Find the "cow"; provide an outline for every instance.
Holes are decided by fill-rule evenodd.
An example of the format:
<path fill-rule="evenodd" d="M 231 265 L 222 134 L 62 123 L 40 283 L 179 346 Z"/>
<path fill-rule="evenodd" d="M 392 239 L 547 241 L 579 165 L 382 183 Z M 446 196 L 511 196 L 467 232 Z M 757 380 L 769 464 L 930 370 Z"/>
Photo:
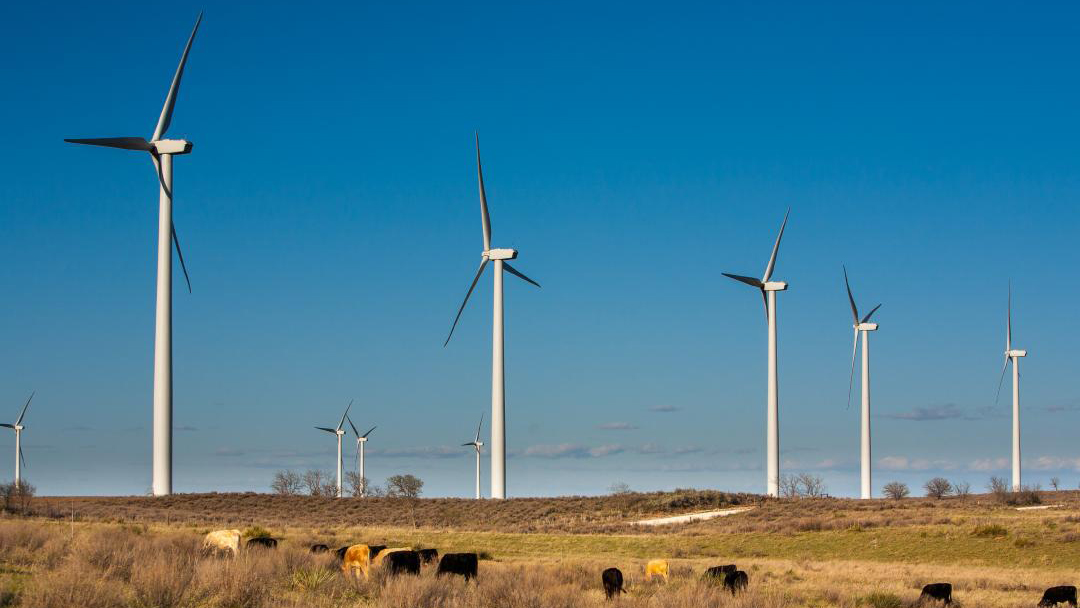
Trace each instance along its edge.
<path fill-rule="evenodd" d="M 358 544 L 347 547 L 343 555 L 342 564 L 343 573 L 347 576 L 356 576 L 357 571 L 363 574 L 364 578 L 367 578 L 370 566 L 370 557 L 368 545 Z"/>
<path fill-rule="evenodd" d="M 255 548 L 276 549 L 277 545 L 277 540 L 269 537 L 256 537 L 249 539 L 246 543 L 245 548 L 249 550 Z"/>
<path fill-rule="evenodd" d="M 390 575 L 395 575 L 403 573 L 420 575 L 421 559 L 419 552 L 410 550 L 396 550 L 388 553 L 383 561 L 384 567 Z"/>
<path fill-rule="evenodd" d="M 731 572 L 726 573 L 723 583 L 724 588 L 727 589 L 734 595 L 739 591 L 744 590 L 748 585 L 748 574 L 744 571 L 736 570 Z"/>
<path fill-rule="evenodd" d="M 372 566 L 380 566 L 384 560 L 392 553 L 402 551 L 413 551 L 412 547 L 398 547 L 396 548 L 384 549 L 375 555 L 369 555 Z"/>
<path fill-rule="evenodd" d="M 666 560 L 660 559 L 653 559 L 647 563 L 645 571 L 645 577 L 646 581 L 651 581 L 654 576 L 661 576 L 666 583 L 668 580 L 668 564 Z"/>
<path fill-rule="evenodd" d="M 952 601 L 951 595 L 952 591 L 952 587 L 951 583 L 932 583 L 924 586 L 920 595 L 919 600 L 920 604 L 928 600 L 933 601 L 941 601 L 946 605 L 950 605 Z"/>
<path fill-rule="evenodd" d="M 386 545 L 368 545 L 370 552 L 370 557 L 373 558 L 381 552 L 386 549 Z"/>
<path fill-rule="evenodd" d="M 604 570 L 602 573 L 602 582 L 607 599 L 612 599 L 617 593 L 625 593 L 623 586 L 623 576 L 621 572 L 618 568 L 613 567 Z"/>
<path fill-rule="evenodd" d="M 703 578 L 723 581 L 728 573 L 734 572 L 738 569 L 735 564 L 731 564 L 727 565 L 709 567 L 703 574 Z"/>
<path fill-rule="evenodd" d="M 1057 586 L 1046 589 L 1041 600 L 1038 604 L 1039 607 L 1046 607 L 1053 606 L 1060 603 L 1067 603 L 1073 607 L 1077 607 L 1077 590 L 1076 586 Z"/>
<path fill-rule="evenodd" d="M 239 554 L 241 533 L 239 530 L 232 530 L 219 530 L 208 533 L 204 538 L 202 549 L 204 553 L 211 554 L 231 554 L 234 558 Z"/>
<path fill-rule="evenodd" d="M 423 564 L 428 564 L 433 563 L 437 561 L 439 556 L 437 549 L 419 549 L 418 552 L 420 556 L 421 560 Z"/>
<path fill-rule="evenodd" d="M 310 552 L 314 554 L 318 554 L 325 553 L 329 551 L 329 547 L 325 544 L 313 544 L 310 548 Z"/>
<path fill-rule="evenodd" d="M 478 569 L 478 557 L 476 553 L 447 553 L 442 556 L 438 565 L 437 576 L 445 574 L 454 574 L 463 576 L 467 581 L 477 577 Z"/>
<path fill-rule="evenodd" d="M 339 561 L 344 561 L 347 552 L 351 545 L 347 545 L 339 548 L 335 550 L 335 555 Z"/>

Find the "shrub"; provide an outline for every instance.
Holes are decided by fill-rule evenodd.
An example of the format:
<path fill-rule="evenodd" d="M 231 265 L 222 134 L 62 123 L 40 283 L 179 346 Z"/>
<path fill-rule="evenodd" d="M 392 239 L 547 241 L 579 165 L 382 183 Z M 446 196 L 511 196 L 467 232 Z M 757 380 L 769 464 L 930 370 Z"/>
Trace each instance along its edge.
<path fill-rule="evenodd" d="M 257 525 L 253 525 L 245 529 L 241 535 L 245 538 L 272 538 L 272 535 L 269 530 Z"/>
<path fill-rule="evenodd" d="M 883 488 L 883 492 L 886 497 L 896 500 L 900 500 L 909 496 L 910 491 L 907 485 L 898 481 L 893 481 L 886 484 Z"/>
<path fill-rule="evenodd" d="M 1008 535 L 1008 530 L 1000 524 L 988 524 L 986 525 L 976 526 L 971 534 L 978 537 L 989 537 L 993 538 L 998 537 L 1003 537 Z"/>
<path fill-rule="evenodd" d="M 393 497 L 416 498 L 422 493 L 423 481 L 417 477 L 410 474 L 394 475 L 386 480 L 387 495 Z"/>
<path fill-rule="evenodd" d="M 924 488 L 926 492 L 926 496 L 938 499 L 940 499 L 952 493 L 953 489 L 952 484 L 947 480 L 941 477 L 936 477 L 924 483 Z"/>
<path fill-rule="evenodd" d="M 863 599 L 863 603 L 872 608 L 903 608 L 904 604 L 900 597 L 892 593 L 882 592 L 875 592 L 870 594 Z"/>
<path fill-rule="evenodd" d="M 957 482 L 953 484 L 953 492 L 957 497 L 962 499 L 967 498 L 970 494 L 970 483 L 963 481 L 961 482 Z"/>

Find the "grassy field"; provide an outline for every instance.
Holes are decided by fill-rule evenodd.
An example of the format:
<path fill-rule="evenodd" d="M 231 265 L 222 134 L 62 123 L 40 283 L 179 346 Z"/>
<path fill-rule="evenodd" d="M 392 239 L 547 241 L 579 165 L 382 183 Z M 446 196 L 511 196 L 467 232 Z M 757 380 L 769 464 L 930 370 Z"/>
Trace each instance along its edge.
<path fill-rule="evenodd" d="M 987 497 L 858 501 L 837 499 L 763 500 L 757 497 L 706 492 L 678 492 L 605 497 L 495 501 L 374 499 L 332 499 L 254 495 L 192 495 L 157 498 L 34 499 L 34 516 L 0 518 L 0 606 L 187 606 L 194 607 L 325 606 L 604 606 L 599 571 L 614 564 L 624 571 L 630 592 L 618 602 L 624 606 L 913 606 L 924 583 L 952 581 L 960 605 L 1002 607 L 1035 606 L 1044 588 L 1080 580 L 1080 492 L 1046 492 L 1040 497 L 1051 509 L 1022 511 Z M 473 586 L 435 578 L 430 572 L 400 580 L 345 581 L 330 557 L 309 555 L 306 548 L 315 541 L 334 546 L 360 542 L 482 552 L 481 581 Z M 237 561 L 200 558 L 197 550 L 202 534 L 212 529 L 263 527 L 282 542 L 277 552 L 243 554 Z M 755 508 L 731 517 L 659 528 L 632 527 L 630 520 L 725 507 L 736 504 Z M 750 591 L 735 598 L 699 580 L 707 566 L 733 562 L 750 574 Z M 645 560 L 658 557 L 669 559 L 674 574 L 668 586 L 643 581 Z"/>

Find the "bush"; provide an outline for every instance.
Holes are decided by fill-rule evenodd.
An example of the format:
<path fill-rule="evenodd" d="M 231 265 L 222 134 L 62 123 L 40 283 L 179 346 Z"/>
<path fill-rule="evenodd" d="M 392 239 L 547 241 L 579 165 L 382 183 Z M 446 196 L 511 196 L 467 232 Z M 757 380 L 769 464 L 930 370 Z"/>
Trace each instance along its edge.
<path fill-rule="evenodd" d="M 903 608 L 904 604 L 900 597 L 892 593 L 880 592 L 874 592 L 864 598 L 865 605 L 874 608 Z"/>
<path fill-rule="evenodd" d="M 4 511 L 9 512 L 23 514 L 28 513 L 31 500 L 36 492 L 36 487 L 22 479 L 18 485 L 13 482 L 0 484 L 0 496 L 2 496 Z"/>
<path fill-rule="evenodd" d="M 957 482 L 953 484 L 953 492 L 957 497 L 962 499 L 967 498 L 970 494 L 970 483 L 965 481 L 963 482 Z"/>
<path fill-rule="evenodd" d="M 900 500 L 909 496 L 910 491 L 907 485 L 898 481 L 894 481 L 886 484 L 883 488 L 883 492 L 886 497 L 896 500 Z"/>
<path fill-rule="evenodd" d="M 386 485 L 387 496 L 393 497 L 416 498 L 422 493 L 423 481 L 417 477 L 409 474 L 397 475 L 387 478 Z"/>
<path fill-rule="evenodd" d="M 258 525 L 254 525 L 244 530 L 242 534 L 243 538 L 272 538 L 272 534 L 267 530 Z"/>
<path fill-rule="evenodd" d="M 976 526 L 972 532 L 972 536 L 983 537 L 991 537 L 989 538 L 1003 537 L 1008 535 L 1008 531 L 1004 526 L 997 524 L 990 524 L 986 525 Z"/>
<path fill-rule="evenodd" d="M 926 492 L 926 496 L 938 499 L 940 499 L 947 496 L 953 492 L 952 484 L 947 480 L 941 477 L 936 477 L 924 483 L 924 488 Z"/>

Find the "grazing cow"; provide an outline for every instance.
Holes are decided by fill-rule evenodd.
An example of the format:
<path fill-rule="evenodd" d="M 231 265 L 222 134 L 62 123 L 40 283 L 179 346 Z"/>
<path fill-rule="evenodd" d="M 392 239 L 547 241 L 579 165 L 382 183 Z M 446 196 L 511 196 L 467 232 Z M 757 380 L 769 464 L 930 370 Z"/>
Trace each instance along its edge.
<path fill-rule="evenodd" d="M 339 561 L 344 561 L 347 552 L 351 545 L 347 545 L 339 548 L 335 550 L 335 555 Z"/>
<path fill-rule="evenodd" d="M 368 545 L 370 552 L 370 557 L 373 558 L 381 552 L 386 549 L 386 545 Z"/>
<path fill-rule="evenodd" d="M 1073 607 L 1077 607 L 1077 587 L 1071 586 L 1057 586 L 1046 589 L 1038 606 L 1043 607 L 1053 606 L 1060 603 L 1067 603 Z"/>
<path fill-rule="evenodd" d="M 654 576 L 661 576 L 667 583 L 669 574 L 667 561 L 662 559 L 653 559 L 647 563 L 645 571 L 645 577 L 646 581 L 651 581 Z"/>
<path fill-rule="evenodd" d="M 723 584 L 725 589 L 727 589 L 734 595 L 739 591 L 744 590 L 748 585 L 748 576 L 745 571 L 736 570 L 731 572 L 726 573 Z"/>
<path fill-rule="evenodd" d="M 439 563 L 437 574 L 439 576 L 446 574 L 454 574 L 464 576 L 467 581 L 477 577 L 478 569 L 478 557 L 476 553 L 449 553 L 443 555 Z"/>
<path fill-rule="evenodd" d="M 346 576 L 350 575 L 355 576 L 358 570 L 367 579 L 370 566 L 370 557 L 368 545 L 358 544 L 346 548 L 342 562 L 342 569 Z"/>
<path fill-rule="evenodd" d="M 728 573 L 735 572 L 737 569 L 735 564 L 731 564 L 727 565 L 710 567 L 704 572 L 703 577 L 709 579 L 715 579 L 723 581 Z"/>
<path fill-rule="evenodd" d="M 329 551 L 329 547 L 325 544 L 313 544 L 310 548 L 310 552 L 316 554 L 325 553 Z"/>
<path fill-rule="evenodd" d="M 271 549 L 276 549 L 277 545 L 277 540 L 269 537 L 256 537 L 248 540 L 245 546 L 246 549 L 260 548 Z"/>
<path fill-rule="evenodd" d="M 238 555 L 240 544 L 241 532 L 234 529 L 232 530 L 219 530 L 208 533 L 204 538 L 202 549 L 204 553 L 223 554 L 231 554 L 234 558 Z"/>
<path fill-rule="evenodd" d="M 932 583 L 924 586 L 919 598 L 919 603 L 929 600 L 934 601 L 941 601 L 946 605 L 952 604 L 951 592 L 952 594 L 952 587 L 951 583 Z"/>
<path fill-rule="evenodd" d="M 623 576 L 621 572 L 618 568 L 613 567 L 604 570 L 602 573 L 602 582 L 607 599 L 612 599 L 618 593 L 625 593 L 623 586 Z"/>
<path fill-rule="evenodd" d="M 398 548 L 383 549 L 376 555 L 369 555 L 371 561 L 371 565 L 376 567 L 381 565 L 384 559 L 386 559 L 391 553 L 402 551 L 413 551 L 412 547 L 396 547 Z"/>
<path fill-rule="evenodd" d="M 384 567 L 390 575 L 395 575 L 402 573 L 420 575 L 421 558 L 418 551 L 404 550 L 393 551 L 388 553 L 383 561 Z"/>
<path fill-rule="evenodd" d="M 423 564 L 428 564 L 433 563 L 437 561 L 439 556 L 437 549 L 419 549 L 418 552 L 420 556 L 421 560 Z"/>

